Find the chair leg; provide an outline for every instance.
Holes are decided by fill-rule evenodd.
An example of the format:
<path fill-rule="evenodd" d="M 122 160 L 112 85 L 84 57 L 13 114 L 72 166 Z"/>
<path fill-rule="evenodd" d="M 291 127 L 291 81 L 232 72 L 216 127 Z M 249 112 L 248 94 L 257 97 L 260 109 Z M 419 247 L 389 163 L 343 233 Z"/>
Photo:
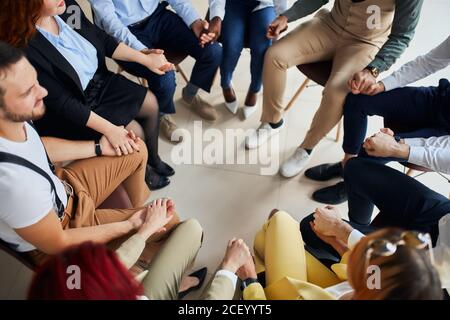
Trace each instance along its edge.
<path fill-rule="evenodd" d="M 337 126 L 337 129 L 335 141 L 338 142 L 339 142 L 341 137 L 342 131 L 342 120 L 340 120 Z"/>
<path fill-rule="evenodd" d="M 187 76 L 184 71 L 179 64 L 177 65 L 175 65 L 176 72 L 180 73 L 182 77 L 185 81 L 187 83 L 189 83 L 189 80 Z"/>
<path fill-rule="evenodd" d="M 307 77 L 302 84 L 300 86 L 296 92 L 287 105 L 285 109 L 285 111 L 288 111 L 293 105 L 303 91 L 307 86 L 310 81 L 309 77 L 308 79 Z"/>

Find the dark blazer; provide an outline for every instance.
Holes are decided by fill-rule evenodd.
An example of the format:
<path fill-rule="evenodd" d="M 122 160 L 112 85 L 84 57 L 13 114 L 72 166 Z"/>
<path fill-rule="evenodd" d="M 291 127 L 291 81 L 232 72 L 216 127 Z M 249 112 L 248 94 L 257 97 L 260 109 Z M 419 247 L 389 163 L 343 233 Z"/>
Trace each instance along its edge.
<path fill-rule="evenodd" d="M 27 57 L 38 73 L 38 79 L 41 85 L 48 90 L 49 94 L 44 100 L 47 110 L 45 117 L 40 121 L 35 122 L 39 129 L 39 122 L 43 122 L 49 124 L 54 123 L 54 120 L 62 117 L 67 120 L 78 126 L 86 126 L 91 110 L 90 106 L 86 102 L 86 97 L 81 85 L 78 75 L 72 66 L 46 38 L 38 31 L 35 36 L 29 43 L 25 50 Z M 81 16 L 81 29 L 74 29 L 77 32 L 91 43 L 97 49 L 98 65 L 98 69 L 97 73 L 108 72 L 105 60 L 105 56 L 111 58 L 119 43 L 99 28 L 91 23 L 78 5 L 74 0 L 66 0 L 67 7 L 75 5 L 80 8 Z M 60 16 L 66 23 L 71 18 L 71 13 L 66 12 Z"/>

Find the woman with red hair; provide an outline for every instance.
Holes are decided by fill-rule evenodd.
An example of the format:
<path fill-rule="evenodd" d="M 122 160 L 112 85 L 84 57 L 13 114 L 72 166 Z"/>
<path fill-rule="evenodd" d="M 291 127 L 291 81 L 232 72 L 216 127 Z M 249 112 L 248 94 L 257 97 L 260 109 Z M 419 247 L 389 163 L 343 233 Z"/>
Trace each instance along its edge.
<path fill-rule="evenodd" d="M 165 300 L 181 298 L 191 291 L 201 287 L 208 269 L 204 268 L 183 279 L 183 275 L 193 263 L 202 242 L 202 229 L 197 221 L 192 219 L 186 221 L 177 226 L 153 260 L 148 269 L 137 277 L 143 281 L 139 283 L 128 270 L 133 266 L 141 254 L 147 240 L 151 235 L 161 231 L 173 204 L 170 200 L 159 200 L 153 202 L 142 226 L 138 232 L 118 248 L 115 253 L 109 250 L 106 246 L 95 244 L 89 242 L 68 250 L 63 253 L 48 260 L 37 272 L 32 282 L 29 293 L 29 299 L 48 300 L 131 300 L 142 299 Z M 235 274 L 251 256 L 249 249 L 242 240 L 233 239 L 229 242 L 224 259 L 209 288 L 204 295 L 204 299 L 223 300 L 231 300 L 234 295 L 237 278 Z"/>
<path fill-rule="evenodd" d="M 147 55 L 118 42 L 91 23 L 74 0 L 1 0 L 0 5 L 0 40 L 24 49 L 28 59 L 38 72 L 38 79 L 41 85 L 48 90 L 48 95 L 44 100 L 47 110 L 43 118 L 34 123 L 41 136 L 50 136 L 73 140 L 95 140 L 105 136 L 114 148 L 118 156 L 138 151 L 138 147 L 130 137 L 131 128 L 145 139 L 149 152 L 146 181 L 152 191 L 167 186 L 170 182 L 168 178 L 175 173 L 171 167 L 160 159 L 158 152 L 159 117 L 157 100 L 152 92 L 124 77 L 109 71 L 106 65 L 105 57 L 142 64 L 154 73 L 162 75 L 173 68 L 172 64 L 168 63 L 161 50 L 154 50 Z"/>

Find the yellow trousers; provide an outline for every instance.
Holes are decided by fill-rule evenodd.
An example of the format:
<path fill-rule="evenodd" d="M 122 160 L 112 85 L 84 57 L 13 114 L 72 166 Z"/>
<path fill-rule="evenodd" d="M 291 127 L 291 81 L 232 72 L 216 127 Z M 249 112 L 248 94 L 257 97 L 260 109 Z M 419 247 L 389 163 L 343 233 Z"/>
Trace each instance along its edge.
<path fill-rule="evenodd" d="M 256 269 L 257 273 L 265 271 L 266 279 L 266 287 L 265 292 L 267 299 L 271 300 L 278 299 L 288 299 L 293 298 L 298 299 L 301 295 L 304 298 L 313 298 L 322 299 L 330 298 L 328 294 L 320 288 L 325 288 L 341 282 L 337 276 L 304 249 L 304 245 L 300 231 L 298 222 L 285 212 L 279 211 L 272 216 L 264 225 L 261 231 L 258 232 L 255 238 L 254 246 Z"/>

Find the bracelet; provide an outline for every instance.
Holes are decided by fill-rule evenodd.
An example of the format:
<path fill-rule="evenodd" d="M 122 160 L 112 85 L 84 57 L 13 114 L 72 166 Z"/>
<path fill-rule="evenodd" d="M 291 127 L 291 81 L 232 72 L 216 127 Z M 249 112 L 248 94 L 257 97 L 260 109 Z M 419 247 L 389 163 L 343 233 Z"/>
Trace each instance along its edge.
<path fill-rule="evenodd" d="M 96 156 L 102 156 L 102 150 L 100 145 L 100 141 L 98 140 L 99 139 L 95 140 L 95 152 Z"/>
<path fill-rule="evenodd" d="M 241 283 L 241 291 L 243 291 L 249 286 L 254 283 L 258 283 L 258 279 L 254 278 L 248 278 L 244 280 Z"/>

